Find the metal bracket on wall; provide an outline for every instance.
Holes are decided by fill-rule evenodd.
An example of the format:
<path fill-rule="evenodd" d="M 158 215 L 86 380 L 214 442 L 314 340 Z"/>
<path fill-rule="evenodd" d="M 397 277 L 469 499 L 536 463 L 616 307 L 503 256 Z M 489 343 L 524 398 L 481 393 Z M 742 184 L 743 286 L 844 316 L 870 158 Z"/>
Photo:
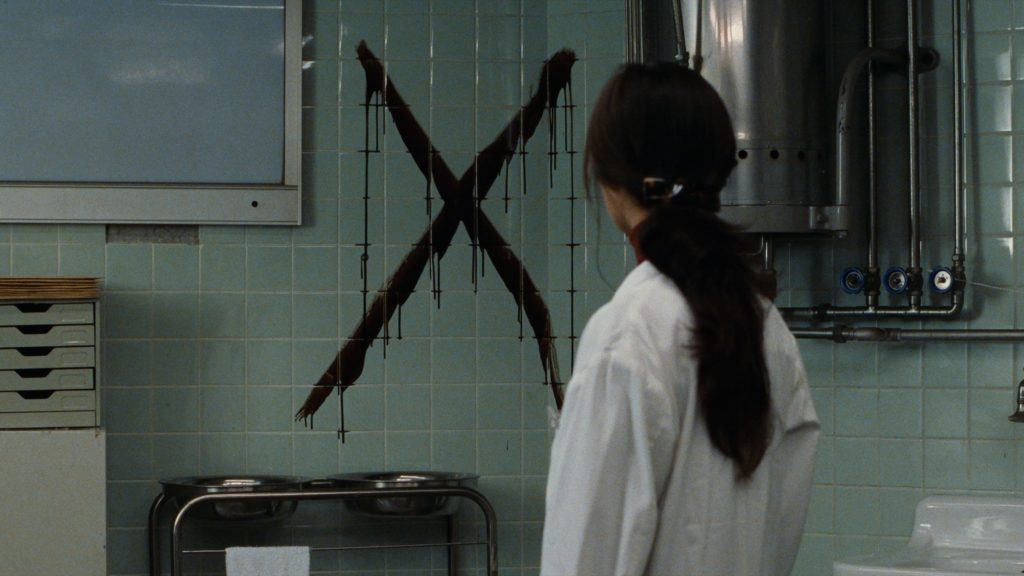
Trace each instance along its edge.
<path fill-rule="evenodd" d="M 847 206 L 809 206 L 787 205 L 731 206 L 723 205 L 720 214 L 721 218 L 741 228 L 745 233 L 784 234 L 813 232 L 832 233 L 845 233 L 849 226 L 849 210 Z"/>

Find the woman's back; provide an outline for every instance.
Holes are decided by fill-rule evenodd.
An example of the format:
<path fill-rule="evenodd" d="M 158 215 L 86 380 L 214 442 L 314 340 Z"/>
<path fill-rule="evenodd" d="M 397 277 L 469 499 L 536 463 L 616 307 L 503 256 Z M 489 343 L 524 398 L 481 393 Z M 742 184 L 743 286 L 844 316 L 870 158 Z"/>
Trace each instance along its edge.
<path fill-rule="evenodd" d="M 593 316 L 585 329 L 552 453 L 542 560 L 543 576 L 578 575 L 647 574 L 656 576 L 779 575 L 788 574 L 797 553 L 808 501 L 819 427 L 796 344 L 777 311 L 768 304 L 763 323 L 764 357 L 770 383 L 772 438 L 762 461 L 750 478 L 738 481 L 735 462 L 713 447 L 699 406 L 697 380 L 698 363 L 692 354 L 694 319 L 690 307 L 673 281 L 649 263 L 642 263 L 628 276 L 609 303 Z"/>

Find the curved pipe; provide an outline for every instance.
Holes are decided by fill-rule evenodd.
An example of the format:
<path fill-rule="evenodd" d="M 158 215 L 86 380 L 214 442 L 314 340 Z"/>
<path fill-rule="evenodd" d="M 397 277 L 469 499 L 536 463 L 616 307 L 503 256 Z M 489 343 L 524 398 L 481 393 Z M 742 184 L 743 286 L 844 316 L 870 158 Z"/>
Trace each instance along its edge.
<path fill-rule="evenodd" d="M 847 196 L 849 173 L 848 167 L 850 163 L 848 156 L 851 148 L 848 141 L 851 135 L 850 111 L 854 95 L 854 88 L 870 62 L 877 62 L 893 65 L 904 64 L 907 60 L 907 54 L 899 51 L 879 48 L 866 48 L 857 54 L 846 67 L 840 86 L 837 103 L 836 130 L 836 206 L 849 206 Z"/>

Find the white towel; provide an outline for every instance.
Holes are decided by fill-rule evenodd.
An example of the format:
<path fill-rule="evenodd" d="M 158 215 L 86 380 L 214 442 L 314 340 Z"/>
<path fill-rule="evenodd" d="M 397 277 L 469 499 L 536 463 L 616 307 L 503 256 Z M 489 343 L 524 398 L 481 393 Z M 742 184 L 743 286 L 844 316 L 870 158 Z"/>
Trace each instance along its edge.
<path fill-rule="evenodd" d="M 282 546 L 280 547 L 230 547 L 226 549 L 226 576 L 310 576 L 310 547 Z"/>

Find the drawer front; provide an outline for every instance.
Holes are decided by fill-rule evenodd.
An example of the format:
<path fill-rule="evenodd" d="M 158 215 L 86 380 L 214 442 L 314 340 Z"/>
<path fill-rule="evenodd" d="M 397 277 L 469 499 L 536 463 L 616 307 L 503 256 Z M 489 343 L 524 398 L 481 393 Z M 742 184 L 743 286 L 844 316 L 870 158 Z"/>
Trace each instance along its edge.
<path fill-rule="evenodd" d="M 95 329 L 93 325 L 75 325 L 71 326 L 18 326 L 0 327 L 0 348 L 45 347 L 76 346 L 93 346 L 95 342 Z"/>
<path fill-rule="evenodd" d="M 94 411 L 96 407 L 96 394 L 94 390 L 82 391 L 74 391 L 58 390 L 47 393 L 39 391 L 25 392 L 0 392 L 0 412 L 8 413 L 17 412 L 49 412 L 72 411 Z"/>
<path fill-rule="evenodd" d="M 0 349 L 0 370 L 90 368 L 96 366 L 96 356 L 94 347 L 53 348 L 44 347 L 42 348 L 22 348 Z"/>
<path fill-rule="evenodd" d="M 21 429 L 95 427 L 99 424 L 96 418 L 96 412 L 90 411 L 68 411 L 66 412 L 40 412 L 0 413 L 0 430 L 7 429 Z"/>
<path fill-rule="evenodd" d="M 92 324 L 94 320 L 93 303 L 84 303 L 32 303 L 6 304 L 0 305 L 0 326 L 53 325 L 82 324 Z"/>
<path fill-rule="evenodd" d="M 94 388 L 94 377 L 92 369 L 86 368 L 84 369 L 75 369 L 55 370 L 45 369 L 5 370 L 0 371 L 0 392 L 34 391 L 49 390 L 90 390 Z"/>

